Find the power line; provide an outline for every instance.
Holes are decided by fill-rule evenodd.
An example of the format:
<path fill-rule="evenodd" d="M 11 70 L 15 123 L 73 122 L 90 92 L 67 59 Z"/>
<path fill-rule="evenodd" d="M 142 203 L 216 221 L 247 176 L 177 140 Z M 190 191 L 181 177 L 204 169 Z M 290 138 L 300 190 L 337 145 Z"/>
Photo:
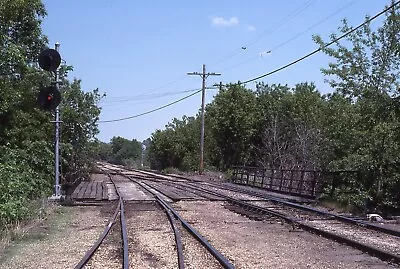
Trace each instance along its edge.
<path fill-rule="evenodd" d="M 130 108 L 131 107 L 134 105 L 136 106 L 137 105 L 148 104 L 153 103 L 158 101 L 156 100 L 152 101 L 148 100 L 144 101 L 133 101 L 128 103 L 122 104 L 113 103 L 111 104 L 100 104 L 99 106 L 102 110 L 112 109 L 116 109 L 114 108 L 118 107 L 118 109 Z"/>
<path fill-rule="evenodd" d="M 131 96 L 111 97 L 113 99 L 109 100 L 105 99 L 107 100 L 102 101 L 103 104 L 118 103 L 135 101 L 140 100 L 153 99 L 165 97 L 180 94 L 192 92 L 199 90 L 197 87 L 197 89 L 180 91 L 173 91 L 155 94 L 150 94 L 146 95 L 144 94 L 135 96 Z"/>
<path fill-rule="evenodd" d="M 117 119 L 109 120 L 97 121 L 100 123 L 105 123 L 121 121 L 139 117 L 144 115 L 149 114 L 154 112 L 165 108 L 182 101 L 192 96 L 193 96 L 202 91 L 202 89 L 199 90 L 191 94 L 177 100 L 170 103 L 157 108 L 149 111 L 131 116 Z"/>
<path fill-rule="evenodd" d="M 296 9 L 290 13 L 285 17 L 279 21 L 279 22 L 272 26 L 268 29 L 264 31 L 258 36 L 251 41 L 244 45 L 244 47 L 248 47 L 255 44 L 256 43 L 265 36 L 275 31 L 280 27 L 286 23 L 292 20 L 299 14 L 304 10 L 305 10 L 315 2 L 317 1 L 315 0 L 309 0 L 309 1 Z"/>
<path fill-rule="evenodd" d="M 300 36 L 307 32 L 326 21 L 327 20 L 336 15 L 356 2 L 358 0 L 354 0 L 341 7 L 337 10 L 321 20 L 314 24 L 309 27 L 308 28 L 289 39 L 276 46 L 270 50 L 272 52 L 283 46 L 299 37 Z"/>
<path fill-rule="evenodd" d="M 158 101 L 156 99 L 167 97 L 170 97 L 174 95 L 193 92 L 201 90 L 197 88 L 197 89 L 178 92 L 167 94 L 160 96 L 156 96 L 152 97 L 148 96 L 148 97 L 129 100 L 125 100 L 117 101 L 115 100 L 107 102 L 108 101 L 102 102 L 101 100 L 99 104 L 102 109 L 105 109 L 114 108 L 118 106 L 120 108 L 125 107 L 129 107 L 133 105 L 148 104 L 153 103 Z M 206 90 L 211 90 L 216 89 L 215 87 L 206 87 Z"/>
<path fill-rule="evenodd" d="M 303 4 L 299 7 L 294 10 L 269 28 L 265 30 L 259 35 L 244 45 L 243 47 L 249 47 L 253 45 L 259 41 L 264 37 L 270 34 L 278 29 L 286 23 L 292 20 L 299 14 L 313 4 L 317 0 L 309 0 L 309 1 Z M 234 52 L 229 55 L 228 55 L 212 64 L 210 66 L 214 66 L 231 58 L 241 53 L 242 49 L 241 51 Z"/>
<path fill-rule="evenodd" d="M 296 39 L 307 32 L 326 21 L 327 20 L 336 15 L 356 2 L 358 0 L 354 0 L 349 3 L 348 3 L 329 15 L 316 23 L 312 25 L 303 31 L 283 42 L 273 48 L 269 50 L 267 50 L 268 54 L 287 44 Z M 229 70 L 234 68 L 248 63 L 257 59 L 259 59 L 259 55 L 255 56 L 253 56 L 239 63 L 235 64 L 221 70 L 224 71 Z"/>
<path fill-rule="evenodd" d="M 158 90 L 167 86 L 169 86 L 177 83 L 187 78 L 186 76 L 183 76 L 173 81 L 167 83 L 155 88 L 147 90 L 147 92 L 152 93 L 150 92 L 154 92 Z"/>
<path fill-rule="evenodd" d="M 286 65 L 274 70 L 267 73 L 251 79 L 241 82 L 239 83 L 242 84 L 252 82 L 270 75 L 280 71 L 289 67 L 321 51 L 322 49 L 328 47 L 333 44 L 352 33 L 380 16 L 400 3 L 400 1 L 398 1 L 393 4 L 387 8 L 375 15 L 356 27 L 352 29 L 346 33 L 326 44 L 325 46 L 321 47 L 306 55 Z"/>
<path fill-rule="evenodd" d="M 192 92 L 197 90 L 199 89 L 194 89 L 196 90 L 175 91 L 161 93 L 155 94 L 141 94 L 134 96 L 126 96 L 114 97 L 110 97 L 111 100 L 107 100 L 107 96 L 105 100 L 100 102 L 106 104 L 106 103 L 127 102 L 139 100 L 144 99 L 158 98 L 182 93 Z M 181 81 L 186 78 L 186 75 L 178 79 L 167 83 L 155 88 L 147 90 L 146 92 L 149 93 L 153 93 L 160 89 L 165 87 L 176 83 Z"/>

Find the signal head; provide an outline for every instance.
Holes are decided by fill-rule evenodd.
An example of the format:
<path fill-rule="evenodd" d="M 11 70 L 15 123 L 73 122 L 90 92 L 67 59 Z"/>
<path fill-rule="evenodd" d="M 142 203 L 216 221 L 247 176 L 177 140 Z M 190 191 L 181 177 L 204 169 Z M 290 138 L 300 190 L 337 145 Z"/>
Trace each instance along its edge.
<path fill-rule="evenodd" d="M 39 66 L 43 69 L 47 71 L 56 71 L 57 69 L 60 65 L 61 61 L 61 57 L 59 53 L 59 52 L 54 49 L 51 49 L 49 48 L 42 51 L 39 56 Z"/>
<path fill-rule="evenodd" d="M 41 89 L 38 95 L 38 99 L 37 100 L 39 105 L 41 109 L 46 110 L 54 110 L 59 104 L 61 100 L 61 95 L 60 91 L 55 88 L 57 87 L 52 86 Z"/>

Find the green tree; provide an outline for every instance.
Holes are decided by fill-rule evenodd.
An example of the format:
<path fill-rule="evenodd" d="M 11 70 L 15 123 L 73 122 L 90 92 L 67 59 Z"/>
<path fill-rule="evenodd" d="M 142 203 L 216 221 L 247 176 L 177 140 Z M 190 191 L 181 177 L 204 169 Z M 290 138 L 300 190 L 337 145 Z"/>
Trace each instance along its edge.
<path fill-rule="evenodd" d="M 24 1 L 20 0 L 14 1 L 0 1 L 0 213 L 0 225 L 24 217 L 28 216 L 27 208 L 29 200 L 37 197 L 47 192 L 51 187 L 51 168 L 55 166 L 52 161 L 51 144 L 51 137 L 47 133 L 52 126 L 45 113 L 37 109 L 35 103 L 37 90 L 41 84 L 49 82 L 49 76 L 36 69 L 36 59 L 41 50 L 46 45 L 47 41 L 41 31 L 41 22 L 46 13 L 42 2 L 37 0 Z"/>
<path fill-rule="evenodd" d="M 352 152 L 344 151 L 345 155 L 341 160 L 341 166 L 350 169 L 358 169 L 372 171 L 374 183 L 373 188 L 369 188 L 369 180 L 364 178 L 360 184 L 366 192 L 373 197 L 376 202 L 382 202 L 386 204 L 392 204 L 399 191 L 392 188 L 399 186 L 399 156 L 399 124 L 398 95 L 400 72 L 398 66 L 400 58 L 399 44 L 400 18 L 397 8 L 387 12 L 382 26 L 373 32 L 369 23 L 350 34 L 346 38 L 346 45 L 340 42 L 336 42 L 336 47 L 326 47 L 326 42 L 319 36 L 314 36 L 315 42 L 321 46 L 323 52 L 335 59 L 335 62 L 329 64 L 328 68 L 321 69 L 323 74 L 330 77 L 328 83 L 335 89 L 336 93 L 349 100 L 354 106 L 355 111 L 354 118 L 349 120 L 356 126 L 350 128 L 353 140 L 344 146 L 350 148 Z M 347 32 L 352 29 L 344 19 L 343 24 L 338 30 L 343 33 Z M 330 39 L 337 38 L 334 33 Z M 339 160 L 335 159 L 337 165 Z"/>
<path fill-rule="evenodd" d="M 226 89 L 217 94 L 213 102 L 206 107 L 207 128 L 208 130 L 207 134 L 213 136 L 216 147 L 211 162 L 214 166 L 224 169 L 237 164 L 249 164 L 252 158 L 253 144 L 252 145 L 256 130 L 256 114 L 255 110 L 256 104 L 256 96 L 252 91 L 236 84 L 229 84 Z"/>
<path fill-rule="evenodd" d="M 264 167 L 268 167 L 272 169 L 306 169 L 308 170 L 321 168 L 324 157 L 322 153 L 323 132 L 322 121 L 324 117 L 324 110 L 325 102 L 316 88 L 314 84 L 304 83 L 297 84 L 294 88 L 280 85 L 267 85 L 260 82 L 257 86 L 257 138 L 255 143 L 258 157 L 257 161 Z"/>
<path fill-rule="evenodd" d="M 39 110 L 36 103 L 37 95 L 41 87 L 50 85 L 52 78 L 51 74 L 40 69 L 37 63 L 37 58 L 40 53 L 47 45 L 47 38 L 42 34 L 41 23 L 46 13 L 43 3 L 39 0 L 1 0 L 0 5 L 0 225 L 28 216 L 28 209 L 31 200 L 51 193 L 54 175 L 54 157 L 53 152 L 54 142 L 54 117 L 53 113 Z M 100 111 L 97 106 L 100 96 L 97 90 L 85 93 L 81 90 L 79 81 L 75 80 L 71 84 L 66 78 L 66 73 L 72 68 L 63 66 L 60 73 L 64 83 L 62 90 L 63 99 L 61 109 L 63 123 L 61 133 L 62 142 L 63 174 L 62 183 L 80 178 L 88 169 L 90 161 L 91 141 L 98 132 L 97 127 L 97 122 Z"/>
<path fill-rule="evenodd" d="M 9 0 L 0 1 L 0 116 L 0 144 L 4 144 L 23 146 L 22 143 L 28 140 L 35 141 L 39 138 L 43 137 L 43 131 L 33 127 L 41 123 L 45 120 L 45 114 L 35 108 L 35 104 L 37 89 L 40 84 L 48 81 L 46 76 L 37 72 L 35 65 L 38 55 L 47 42 L 41 31 L 41 22 L 46 13 L 43 4 L 38 0 L 25 1 L 19 0 L 15 1 Z M 20 129 L 34 129 L 34 132 L 24 132 Z M 45 124 L 44 129 L 49 128 L 50 124 Z"/>
<path fill-rule="evenodd" d="M 66 182 L 70 183 L 86 177 L 90 171 L 94 155 L 94 149 L 92 143 L 99 132 L 97 122 L 99 118 L 100 112 L 98 104 L 102 97 L 97 88 L 91 92 L 83 92 L 80 85 L 81 80 L 75 79 L 70 83 L 68 80 L 64 79 L 62 90 L 61 114 L 63 122 L 61 126 L 62 157 L 64 161 L 63 170 L 63 175 Z"/>
<path fill-rule="evenodd" d="M 165 130 L 158 130 L 152 134 L 151 141 L 148 151 L 148 156 L 151 167 L 161 170 L 168 167 L 173 167 L 185 170 L 194 170 L 198 167 L 200 130 L 200 121 L 199 117 L 189 117 L 183 116 L 181 120 L 174 118 L 171 122 L 167 124 Z"/>
<path fill-rule="evenodd" d="M 112 146 L 110 143 L 106 143 L 98 140 L 96 140 L 93 142 L 93 146 L 95 151 L 95 159 L 98 160 L 109 162 L 111 161 L 112 157 Z"/>
<path fill-rule="evenodd" d="M 142 144 L 135 139 L 129 140 L 120 136 L 111 138 L 111 145 L 112 153 L 111 162 L 117 164 L 122 164 L 131 165 L 138 164 L 140 160 L 142 150 L 141 145 Z"/>

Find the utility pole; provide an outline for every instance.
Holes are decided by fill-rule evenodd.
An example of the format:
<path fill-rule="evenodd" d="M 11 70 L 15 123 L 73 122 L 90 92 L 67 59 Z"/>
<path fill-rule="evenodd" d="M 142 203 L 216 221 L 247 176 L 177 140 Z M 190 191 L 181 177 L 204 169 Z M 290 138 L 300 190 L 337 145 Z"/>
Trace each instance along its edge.
<path fill-rule="evenodd" d="M 204 118 L 205 100 L 205 96 L 206 80 L 208 76 L 218 76 L 222 74 L 211 72 L 213 73 L 206 73 L 206 67 L 204 63 L 202 73 L 196 72 L 191 72 L 186 74 L 191 75 L 200 75 L 201 78 L 202 76 L 202 96 L 201 117 L 201 128 L 200 149 L 200 159 L 199 170 L 199 174 L 203 174 L 204 166 Z"/>
<path fill-rule="evenodd" d="M 223 91 L 222 90 L 223 85 L 221 81 L 219 84 L 214 84 L 213 86 L 215 87 L 219 87 L 219 92 Z"/>

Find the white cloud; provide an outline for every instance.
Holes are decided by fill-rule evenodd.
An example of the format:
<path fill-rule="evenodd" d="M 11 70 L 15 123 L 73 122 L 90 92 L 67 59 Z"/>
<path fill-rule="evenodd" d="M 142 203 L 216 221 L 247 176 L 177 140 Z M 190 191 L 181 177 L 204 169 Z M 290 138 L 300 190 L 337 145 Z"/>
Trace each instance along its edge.
<path fill-rule="evenodd" d="M 252 25 L 248 25 L 247 29 L 250 31 L 256 31 L 256 27 Z"/>
<path fill-rule="evenodd" d="M 234 26 L 239 24 L 239 19 L 236 17 L 235 16 L 228 19 L 226 19 L 222 17 L 218 17 L 214 16 L 215 17 L 211 17 L 211 23 L 216 26 L 220 26 L 225 27 Z"/>

